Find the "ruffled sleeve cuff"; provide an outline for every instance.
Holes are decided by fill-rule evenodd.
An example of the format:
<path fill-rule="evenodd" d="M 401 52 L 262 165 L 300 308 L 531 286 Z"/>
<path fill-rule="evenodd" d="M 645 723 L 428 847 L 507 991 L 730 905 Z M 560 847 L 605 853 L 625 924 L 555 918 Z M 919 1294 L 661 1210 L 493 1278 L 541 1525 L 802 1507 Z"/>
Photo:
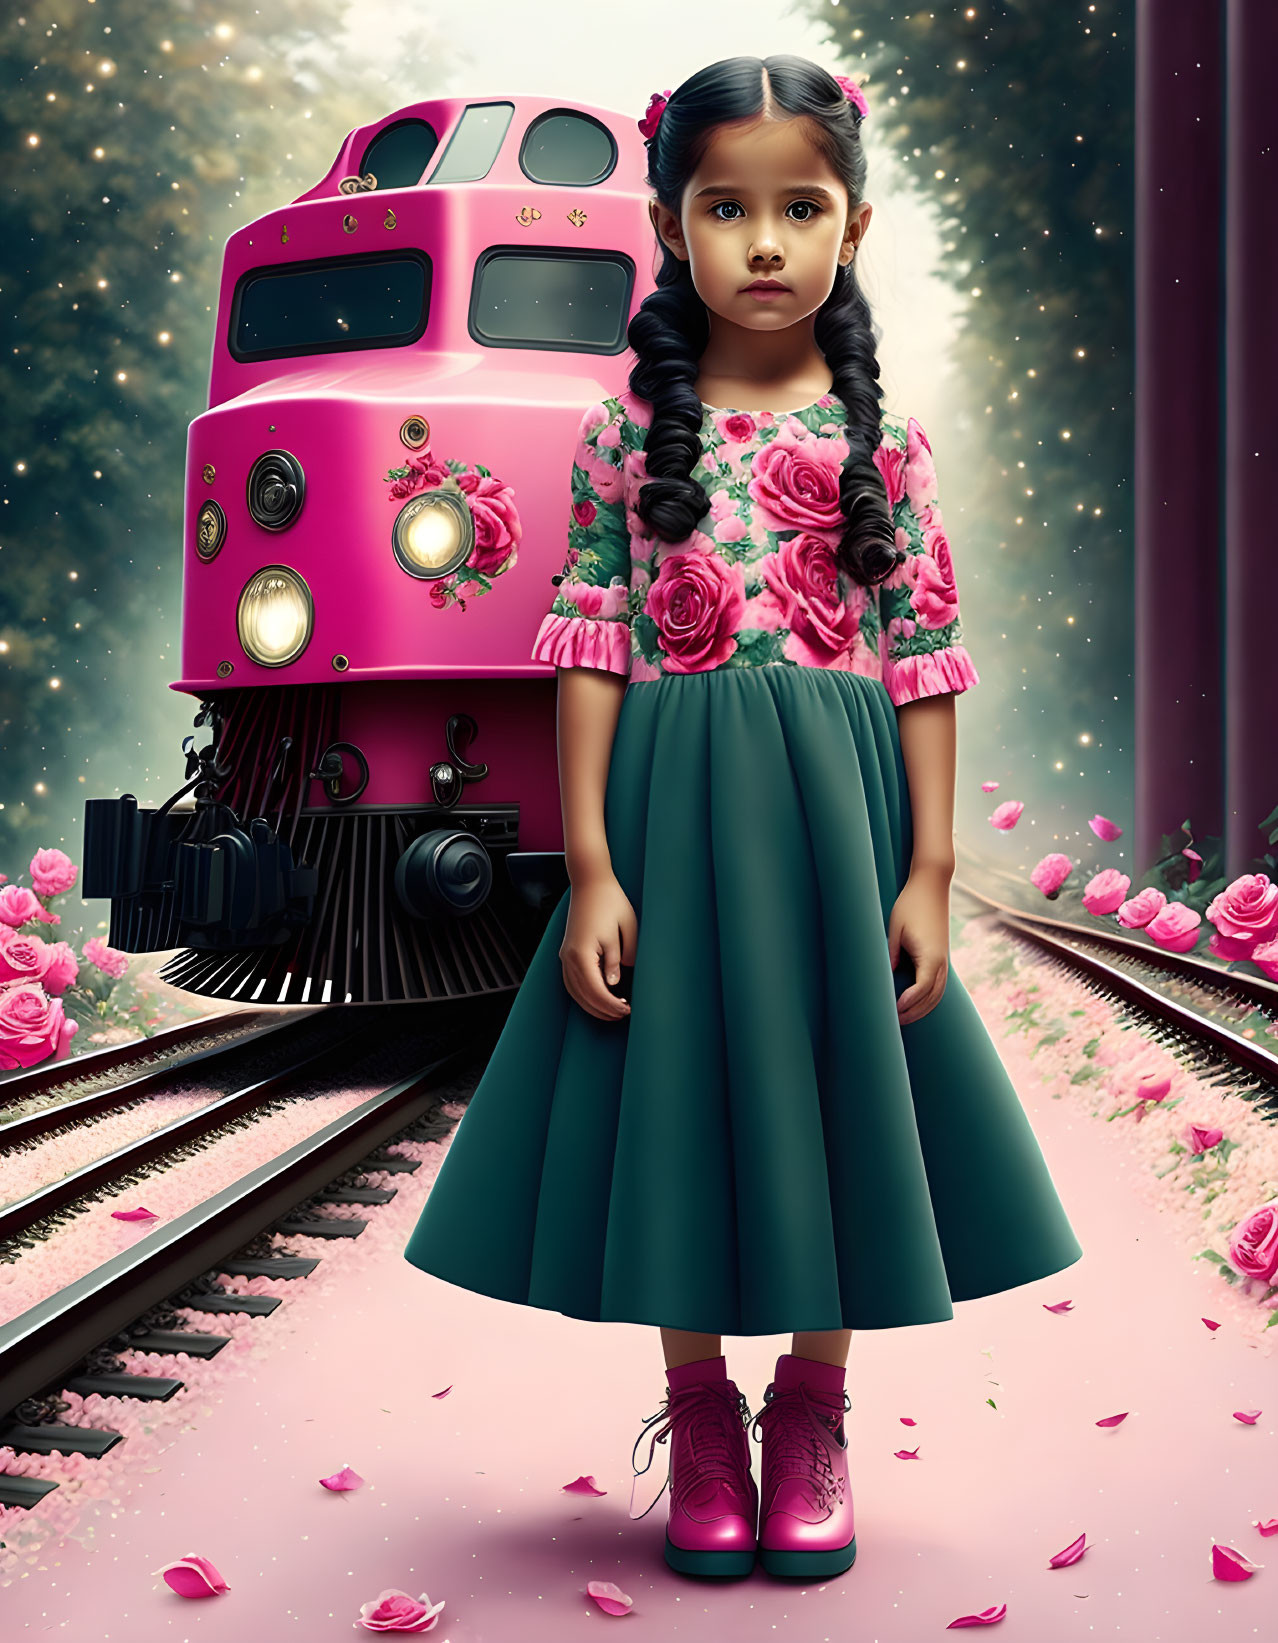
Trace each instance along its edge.
<path fill-rule="evenodd" d="M 590 667 L 629 676 L 631 663 L 631 631 L 628 623 L 622 620 L 547 613 L 542 619 L 531 654 L 531 659 L 546 662 L 558 667 Z"/>
<path fill-rule="evenodd" d="M 930 696 L 950 692 L 959 693 L 979 682 L 979 676 L 966 648 L 959 643 L 934 652 L 908 656 L 887 663 L 884 674 L 884 683 L 895 706 Z"/>

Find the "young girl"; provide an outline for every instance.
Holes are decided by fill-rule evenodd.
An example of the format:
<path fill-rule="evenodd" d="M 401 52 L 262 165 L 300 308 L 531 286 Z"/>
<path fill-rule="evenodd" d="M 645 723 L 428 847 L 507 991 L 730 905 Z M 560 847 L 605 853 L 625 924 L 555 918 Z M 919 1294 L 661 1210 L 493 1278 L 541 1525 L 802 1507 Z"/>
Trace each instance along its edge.
<path fill-rule="evenodd" d="M 652 221 L 665 255 L 656 286 L 631 322 L 629 389 L 586 409 L 574 458 L 568 555 L 532 654 L 558 666 L 560 783 L 570 887 L 554 912 L 405 1251 L 411 1263 L 472 1290 L 580 1318 L 659 1325 L 668 1387 L 648 1449 L 672 1432 L 666 1559 L 677 1571 L 717 1574 L 835 1575 L 855 1559 L 843 1382 L 851 1331 L 951 1320 L 954 1304 L 1059 1272 L 1082 1254 L 996 1048 L 948 959 L 957 695 L 980 681 L 964 645 L 930 442 L 915 419 L 882 413 L 872 320 L 854 268 L 868 225 L 860 89 L 799 57 L 731 58 L 702 69 L 645 114 Z M 753 1426 L 762 1443 L 760 1490 L 750 1472 L 750 1407 L 726 1372 L 721 1336 L 793 1333 Z"/>

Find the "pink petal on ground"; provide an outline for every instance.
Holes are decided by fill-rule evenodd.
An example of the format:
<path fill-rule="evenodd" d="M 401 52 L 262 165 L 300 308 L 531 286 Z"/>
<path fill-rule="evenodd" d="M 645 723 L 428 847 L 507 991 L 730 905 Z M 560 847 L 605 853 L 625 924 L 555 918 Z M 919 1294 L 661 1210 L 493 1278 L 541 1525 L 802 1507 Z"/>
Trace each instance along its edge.
<path fill-rule="evenodd" d="M 601 1489 L 597 1486 L 593 1475 L 579 1475 L 577 1479 L 563 1486 L 563 1491 L 598 1496 L 605 1494 L 606 1490 Z"/>
<path fill-rule="evenodd" d="M 202 1598 L 223 1593 L 230 1589 L 218 1570 L 207 1558 L 193 1554 L 188 1554 L 182 1558 L 152 1573 L 161 1575 L 172 1589 L 184 1598 Z"/>
<path fill-rule="evenodd" d="M 614 1582 L 593 1580 L 588 1582 L 586 1590 L 589 1596 L 606 1612 L 613 1615 L 624 1615 L 630 1613 L 634 1598 L 623 1592 Z"/>
<path fill-rule="evenodd" d="M 910 1417 L 900 1417 L 900 1423 L 912 1426 L 917 1424 L 916 1420 Z"/>
<path fill-rule="evenodd" d="M 1260 1534 L 1265 1537 L 1278 1533 L 1278 1518 L 1274 1518 L 1264 1521 L 1259 1521 L 1255 1524 Z"/>
<path fill-rule="evenodd" d="M 1111 842 L 1122 835 L 1123 830 L 1111 820 L 1098 814 L 1089 819 L 1088 825 L 1099 838 L 1107 842 Z"/>
<path fill-rule="evenodd" d="M 1233 1411 L 1234 1418 L 1247 1424 L 1255 1424 L 1255 1423 L 1262 1411 L 1258 1409 L 1247 1411 Z"/>
<path fill-rule="evenodd" d="M 1250 1578 L 1253 1573 L 1263 1566 L 1252 1563 L 1242 1554 L 1230 1547 L 1214 1543 L 1212 1547 L 1213 1578 L 1230 1581 L 1236 1581 Z"/>
<path fill-rule="evenodd" d="M 1068 1566 L 1078 1562 L 1086 1549 L 1084 1533 L 1063 1550 L 1052 1556 L 1049 1560 L 1049 1566 L 1055 1568 Z"/>
<path fill-rule="evenodd" d="M 914 1459 L 918 1458 L 919 1450 L 917 1447 L 914 1451 L 908 1451 L 902 1450 L 894 1452 L 894 1458 L 907 1459 Z"/>
<path fill-rule="evenodd" d="M 946 1629 L 996 1623 L 1001 1621 L 1006 1616 L 1006 1603 L 985 1609 L 976 1614 L 959 1617 L 949 1623 Z"/>
<path fill-rule="evenodd" d="M 1220 1324 L 1216 1321 L 1203 1317 L 1201 1320 L 1210 1330 L 1214 1331 L 1220 1327 Z"/>
<path fill-rule="evenodd" d="M 981 783 L 981 790 L 984 792 L 990 792 L 996 790 L 1000 784 L 996 781 L 985 781 Z"/>
<path fill-rule="evenodd" d="M 1098 1420 L 1095 1424 L 1100 1427 L 1115 1427 L 1125 1420 L 1128 1412 L 1122 1413 Z"/>
<path fill-rule="evenodd" d="M 1065 1313 L 1073 1309 L 1073 1301 L 1063 1301 L 1065 1302 L 1050 1304 L 1044 1303 L 1044 1309 L 1057 1314 Z"/>
<path fill-rule="evenodd" d="M 1156 1078 L 1151 1075 L 1147 1075 L 1139 1081 L 1135 1092 L 1138 1099 L 1149 1101 L 1161 1101 L 1169 1092 L 1171 1088 L 1171 1076 Z"/>
<path fill-rule="evenodd" d="M 319 1480 L 321 1486 L 332 1491 L 339 1492 L 352 1490 L 363 1486 L 365 1480 L 348 1465 L 344 1465 L 339 1471 Z"/>
<path fill-rule="evenodd" d="M 441 1398 L 449 1394 L 452 1388 L 452 1382 L 450 1385 L 441 1391 L 431 1395 L 436 1399 Z"/>
<path fill-rule="evenodd" d="M 133 1222 L 160 1218 L 157 1214 L 143 1207 L 127 1211 L 112 1211 L 111 1216 L 116 1219 Z"/>

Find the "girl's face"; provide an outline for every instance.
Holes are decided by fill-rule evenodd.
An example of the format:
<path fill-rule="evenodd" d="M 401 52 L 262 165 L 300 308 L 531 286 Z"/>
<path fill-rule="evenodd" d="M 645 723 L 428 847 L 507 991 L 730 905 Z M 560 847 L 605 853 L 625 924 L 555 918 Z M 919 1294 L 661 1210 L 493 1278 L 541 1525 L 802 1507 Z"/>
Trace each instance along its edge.
<path fill-rule="evenodd" d="M 689 262 L 694 287 L 709 309 L 727 321 L 756 331 L 779 332 L 812 314 L 828 298 L 839 265 L 848 262 L 868 226 L 872 208 L 867 202 L 849 212 L 847 189 L 808 139 L 803 116 L 774 120 L 761 115 L 747 122 L 733 122 L 716 130 L 702 161 L 685 189 L 679 218 L 657 200 L 649 205 L 655 230 L 674 254 Z M 758 278 L 776 279 L 788 289 L 769 296 L 755 296 L 745 288 Z"/>

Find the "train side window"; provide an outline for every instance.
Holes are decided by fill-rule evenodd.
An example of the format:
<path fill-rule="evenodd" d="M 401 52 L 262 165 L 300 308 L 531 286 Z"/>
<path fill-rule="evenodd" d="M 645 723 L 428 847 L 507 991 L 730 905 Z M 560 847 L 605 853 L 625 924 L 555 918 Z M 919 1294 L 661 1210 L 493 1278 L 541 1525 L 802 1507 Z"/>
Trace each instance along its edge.
<path fill-rule="evenodd" d="M 248 270 L 239 278 L 232 298 L 227 347 L 233 359 L 244 361 L 407 345 L 423 335 L 430 308 L 431 264 L 425 253 L 416 250 L 393 253 L 383 252 Z"/>
<path fill-rule="evenodd" d="M 482 180 L 495 162 L 514 113 L 513 103 L 472 104 L 466 108 L 433 173 L 428 180 L 428 184 L 468 182 Z"/>
<path fill-rule="evenodd" d="M 413 186 L 419 182 L 438 145 L 438 135 L 427 122 L 415 118 L 398 122 L 381 130 L 371 141 L 358 168 L 360 177 L 370 172 L 375 176 L 377 189 Z"/>
<path fill-rule="evenodd" d="M 469 318 L 470 335 L 487 346 L 618 354 L 626 345 L 627 324 L 634 279 L 634 262 L 622 253 L 519 247 L 490 247 L 479 257 L 473 282 Z"/>
<path fill-rule="evenodd" d="M 541 184 L 587 186 L 599 184 L 611 173 L 617 163 L 617 146 L 612 133 L 597 119 L 577 112 L 555 109 L 542 114 L 530 124 L 521 146 L 520 166 L 530 179 Z"/>

